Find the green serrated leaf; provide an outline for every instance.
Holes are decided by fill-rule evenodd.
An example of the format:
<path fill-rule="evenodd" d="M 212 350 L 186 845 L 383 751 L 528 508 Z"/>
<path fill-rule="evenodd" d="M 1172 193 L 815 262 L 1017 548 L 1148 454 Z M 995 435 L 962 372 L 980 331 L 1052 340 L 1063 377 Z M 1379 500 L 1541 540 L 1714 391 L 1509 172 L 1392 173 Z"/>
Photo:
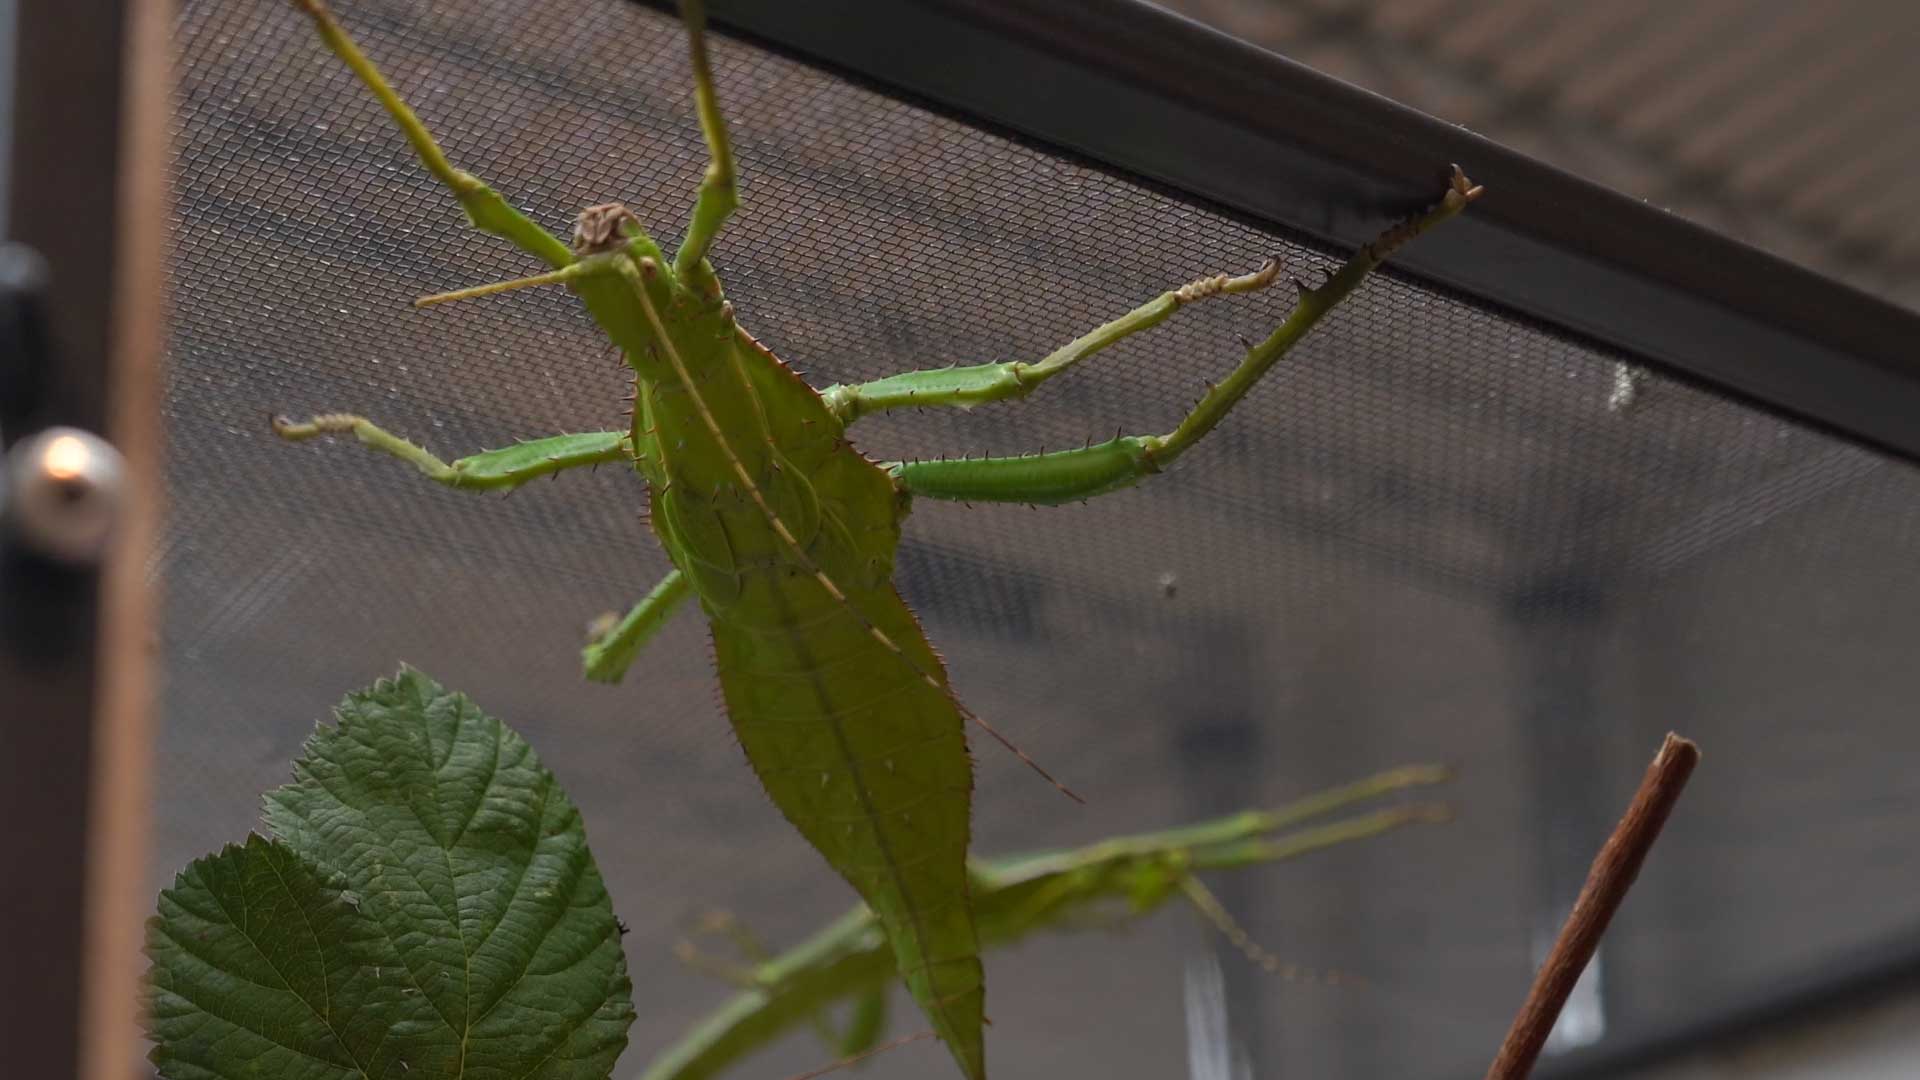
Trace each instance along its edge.
<path fill-rule="evenodd" d="M 191 864 L 160 897 L 159 915 L 149 922 L 151 1026 L 157 1045 L 153 1058 L 163 1075 L 178 1080 L 253 1077 L 317 1080 L 366 1077 L 455 1075 L 457 1041 L 408 978 L 384 929 L 356 909 L 324 872 L 285 846 L 257 836 Z"/>
<path fill-rule="evenodd" d="M 294 766 L 295 782 L 266 796 L 266 818 L 279 843 L 258 839 L 193 865 L 166 895 L 149 932 L 153 960 L 155 1061 L 172 1080 L 267 1076 L 312 1080 L 359 1076 L 372 1080 L 597 1080 L 609 1074 L 634 1016 L 618 928 L 576 810 L 521 737 L 417 671 L 407 670 L 347 699 L 337 710 L 338 726 L 319 728 Z"/>

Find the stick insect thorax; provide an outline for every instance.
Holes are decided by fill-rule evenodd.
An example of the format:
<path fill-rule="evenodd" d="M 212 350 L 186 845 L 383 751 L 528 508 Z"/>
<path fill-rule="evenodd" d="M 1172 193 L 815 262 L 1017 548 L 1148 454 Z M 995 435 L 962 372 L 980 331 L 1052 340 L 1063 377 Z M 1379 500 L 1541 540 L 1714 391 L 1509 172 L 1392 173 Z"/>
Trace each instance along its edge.
<path fill-rule="evenodd" d="M 417 307 L 549 284 L 564 284 L 581 297 L 596 323 L 606 332 L 636 375 L 633 432 L 637 466 L 658 487 L 674 480 L 661 466 L 665 456 L 694 438 L 716 443 L 699 449 L 721 451 L 724 458 L 740 457 L 733 443 L 759 443 L 753 417 L 736 416 L 740 397 L 753 395 L 744 373 L 728 370 L 735 338 L 742 334 L 715 274 L 704 260 L 679 273 L 631 210 L 619 203 L 604 203 L 580 211 L 573 235 L 575 261 L 553 272 L 421 298 Z M 710 491 L 746 480 L 734 470 L 697 469 L 700 463 L 714 461 L 714 455 L 693 452 L 675 456 L 675 466 L 713 474 L 678 478 Z M 701 399 L 694 413 L 719 413 L 716 424 L 674 431 L 672 417 L 687 410 L 657 407 L 662 395 Z M 737 429 L 746 439 L 727 439 L 723 432 Z M 748 421 L 743 429 L 733 421 Z M 653 443 L 656 453 L 644 452 Z"/>
<path fill-rule="evenodd" d="M 955 697 L 938 664 L 919 663 L 851 601 L 844 584 L 873 587 L 891 578 L 891 558 L 845 567 L 823 567 L 811 550 L 812 533 L 831 521 L 821 514 L 813 486 L 784 454 L 762 395 L 775 390 L 804 431 L 803 442 L 834 448 L 844 447 L 844 422 L 813 389 L 736 324 L 717 277 L 705 260 L 666 259 L 632 212 L 619 202 L 586 207 L 577 218 L 573 241 L 580 260 L 552 273 L 426 298 L 424 304 L 543 284 L 566 283 L 584 299 L 592 315 L 620 348 L 637 375 L 630 433 L 636 465 L 654 488 L 657 532 L 704 600 L 724 602 L 739 598 L 738 555 L 766 562 L 783 561 L 816 580 L 824 592 L 821 607 L 843 610 L 858 620 L 875 641 L 928 686 L 945 696 L 962 717 L 987 733 L 1065 796 L 1085 801 Z M 660 498 L 677 483 L 707 494 L 729 492 L 751 509 L 779 541 L 777 551 L 740 552 L 716 564 L 702 557 L 739 544 L 740 539 L 702 514 L 675 511 L 676 502 Z M 895 500 L 888 556 L 911 502 Z M 784 442 L 792 452 L 795 433 L 789 425 Z M 842 550 L 862 548 L 850 535 Z M 705 452 L 681 453 L 692 443 Z"/>

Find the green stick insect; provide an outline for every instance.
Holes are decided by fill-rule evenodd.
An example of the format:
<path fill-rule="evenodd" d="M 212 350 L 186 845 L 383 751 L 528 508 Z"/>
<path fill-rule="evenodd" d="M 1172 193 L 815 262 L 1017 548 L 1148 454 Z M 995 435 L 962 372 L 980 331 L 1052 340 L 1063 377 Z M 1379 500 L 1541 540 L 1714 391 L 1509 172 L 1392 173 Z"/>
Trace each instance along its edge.
<path fill-rule="evenodd" d="M 967 866 L 973 774 L 964 729 L 971 720 L 1034 765 L 957 700 L 938 657 L 891 581 L 902 522 L 914 498 L 1064 504 L 1119 490 L 1164 470 L 1215 427 L 1273 364 L 1395 248 L 1464 208 L 1479 192 L 1457 169 L 1441 202 L 1366 246 L 1317 289 L 1301 285 L 1298 306 L 1168 434 L 1120 437 L 1080 449 L 1013 458 L 873 463 L 846 439 L 847 426 L 864 415 L 901 407 L 969 407 L 1021 397 L 1078 362 L 1204 298 L 1262 290 L 1280 277 L 1275 260 L 1248 275 L 1207 277 L 1166 293 L 1038 360 L 919 371 L 818 392 L 740 327 L 706 256 L 738 202 L 734 162 L 712 82 L 700 0 L 681 0 L 690 43 L 697 113 L 710 156 L 684 239 L 670 258 L 628 209 L 614 202 L 581 210 L 570 245 L 523 215 L 479 178 L 459 168 L 319 0 L 293 0 L 311 16 L 327 46 L 378 96 L 428 170 L 449 188 L 474 224 L 551 267 L 547 273 L 422 298 L 421 306 L 535 286 L 564 285 L 576 294 L 634 371 L 634 404 L 625 430 L 557 436 L 447 462 L 353 414 L 327 414 L 299 423 L 276 417 L 274 430 L 292 441 L 345 432 L 452 488 L 507 489 L 546 474 L 601 462 L 630 462 L 649 487 L 652 528 L 676 568 L 584 654 L 588 678 L 616 682 L 644 643 L 692 596 L 708 619 L 726 712 L 751 765 L 775 804 L 873 910 L 891 946 L 898 972 L 968 1080 L 984 1080 L 984 985 Z"/>
<path fill-rule="evenodd" d="M 983 947 L 1006 946 L 1047 929 L 1110 928 L 1146 916 L 1175 896 L 1183 897 L 1256 963 L 1277 975 L 1299 974 L 1251 941 L 1197 876 L 1201 872 L 1236 869 L 1299 857 L 1413 824 L 1446 820 L 1445 807 L 1429 803 L 1402 804 L 1326 821 L 1329 816 L 1388 793 L 1444 780 L 1444 769 L 1412 765 L 1387 772 L 1268 811 L 1248 811 L 1189 826 L 1141 835 L 1108 839 L 1077 849 L 973 861 L 971 875 L 975 917 Z M 704 931 L 733 939 L 750 966 L 727 964 L 683 947 L 683 960 L 742 988 L 681 1039 L 655 1057 L 639 1080 L 704 1080 L 789 1031 L 806 1024 L 819 1034 L 835 1054 L 847 1059 L 875 1051 L 885 1024 L 887 993 L 894 968 L 890 947 L 871 910 L 860 905 L 779 956 L 770 956 L 757 940 L 729 916 L 711 917 Z M 851 1017 L 838 1029 L 826 1017 L 829 1005 L 852 998 Z"/>

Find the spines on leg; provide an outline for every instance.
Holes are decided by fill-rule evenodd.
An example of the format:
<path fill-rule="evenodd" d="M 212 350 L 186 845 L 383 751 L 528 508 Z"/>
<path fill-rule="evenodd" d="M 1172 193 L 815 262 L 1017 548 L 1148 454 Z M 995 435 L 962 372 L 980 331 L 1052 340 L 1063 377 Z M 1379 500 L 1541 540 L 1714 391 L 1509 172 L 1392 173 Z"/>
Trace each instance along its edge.
<path fill-rule="evenodd" d="M 1218 383 L 1209 383 L 1205 394 L 1174 430 L 1163 435 L 1122 436 L 1078 449 L 1016 457 L 905 462 L 888 466 L 904 492 L 911 496 L 967 501 L 992 501 L 1052 504 L 1081 500 L 1125 488 L 1163 470 L 1214 429 L 1278 361 L 1394 251 L 1417 235 L 1461 211 L 1482 192 L 1455 166 L 1447 193 L 1432 207 L 1392 227 L 1350 257 L 1342 267 L 1317 288 L 1295 281 L 1300 296 L 1291 315 L 1262 342 L 1248 342 L 1240 364 Z M 1172 295 L 1196 299 L 1233 289 L 1235 283 L 1257 288 L 1274 275 L 1272 263 L 1255 276 L 1203 279 Z M 1142 324 L 1141 314 L 1155 309 L 1152 304 L 1110 325 L 1130 333 Z"/>
<path fill-rule="evenodd" d="M 888 469 L 913 495 L 955 501 L 1014 501 L 1036 505 L 1059 505 L 1079 501 L 1125 488 L 1158 471 L 1146 437 L 1124 436 L 1084 447 L 1025 456 L 978 459 L 943 459 L 893 463 Z"/>

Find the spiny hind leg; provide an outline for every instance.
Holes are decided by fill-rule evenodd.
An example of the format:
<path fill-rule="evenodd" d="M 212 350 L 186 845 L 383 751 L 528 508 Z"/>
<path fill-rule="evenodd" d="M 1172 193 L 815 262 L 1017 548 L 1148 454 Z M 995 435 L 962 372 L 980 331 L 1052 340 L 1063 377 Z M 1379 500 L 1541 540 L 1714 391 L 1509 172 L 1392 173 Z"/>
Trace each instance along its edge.
<path fill-rule="evenodd" d="M 718 106 L 706 41 L 706 18 L 704 0 L 681 0 L 680 9 L 689 39 L 697 114 L 711 157 L 701 183 L 685 237 L 672 262 L 675 274 L 684 280 L 699 270 L 723 224 L 738 206 L 737 182 L 732 152 L 723 117 Z"/>
<path fill-rule="evenodd" d="M 592 681 L 613 684 L 620 681 L 640 651 L 681 607 L 692 591 L 687 579 L 677 567 L 669 573 L 623 617 L 583 649 L 582 659 L 586 677 Z"/>
<path fill-rule="evenodd" d="M 575 257 L 567 245 L 517 210 L 481 179 L 452 165 L 431 133 L 347 33 L 322 0 L 293 0 L 294 5 L 310 16 L 327 47 L 349 66 L 376 96 L 409 141 L 423 165 L 455 195 L 476 228 L 508 240 L 527 253 L 557 268 L 571 263 Z"/>
<path fill-rule="evenodd" d="M 411 464 L 428 478 L 449 487 L 483 490 L 510 489 L 535 478 L 572 468 L 630 459 L 627 431 L 609 431 L 562 435 L 528 441 L 445 463 L 420 446 L 390 433 L 358 415 L 340 413 L 319 415 L 301 423 L 276 415 L 271 421 L 274 432 L 288 441 L 303 441 L 325 435 L 350 434 L 365 446 Z"/>
<path fill-rule="evenodd" d="M 897 408 L 938 406 L 962 408 L 1024 397 L 1044 381 L 1125 338 L 1159 325 L 1187 304 L 1214 296 L 1252 292 L 1266 287 L 1278 278 L 1278 261 L 1271 259 L 1258 270 L 1237 276 L 1222 274 L 1200 279 L 1161 294 L 1129 312 L 1064 345 L 1039 361 L 1021 361 L 905 372 L 863 384 L 836 385 L 821 392 L 826 403 L 846 424 L 869 414 Z"/>
<path fill-rule="evenodd" d="M 1458 212 L 1481 193 L 1456 167 L 1446 194 L 1429 209 L 1388 230 L 1356 253 L 1319 288 L 1299 287 L 1299 299 L 1287 319 L 1267 339 L 1249 347 L 1239 365 L 1221 382 L 1213 386 L 1174 430 L 1164 435 L 1126 436 L 1078 449 L 1016 457 L 906 462 L 889 466 L 901 489 L 915 496 L 948 500 L 1056 504 L 1078 501 L 1128 487 L 1162 470 L 1214 428 L 1276 362 L 1395 249 Z"/>

